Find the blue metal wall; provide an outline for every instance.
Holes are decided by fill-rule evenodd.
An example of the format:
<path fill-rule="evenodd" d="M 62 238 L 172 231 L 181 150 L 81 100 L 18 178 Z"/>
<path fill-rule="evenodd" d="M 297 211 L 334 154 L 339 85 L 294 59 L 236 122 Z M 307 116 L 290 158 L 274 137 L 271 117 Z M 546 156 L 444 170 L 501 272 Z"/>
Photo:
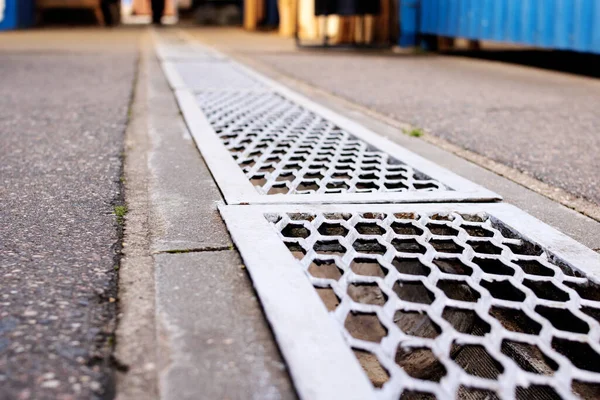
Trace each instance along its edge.
<path fill-rule="evenodd" d="M 29 26 L 33 24 L 34 20 L 34 0 L 5 0 L 4 2 L 5 7 L 2 13 L 0 13 L 0 31 L 5 30 L 10 30 Z"/>
<path fill-rule="evenodd" d="M 417 33 L 472 39 L 508 42 L 557 49 L 600 53 L 600 0 L 420 0 L 417 22 Z M 416 0 L 401 0 L 401 20 L 402 10 Z"/>

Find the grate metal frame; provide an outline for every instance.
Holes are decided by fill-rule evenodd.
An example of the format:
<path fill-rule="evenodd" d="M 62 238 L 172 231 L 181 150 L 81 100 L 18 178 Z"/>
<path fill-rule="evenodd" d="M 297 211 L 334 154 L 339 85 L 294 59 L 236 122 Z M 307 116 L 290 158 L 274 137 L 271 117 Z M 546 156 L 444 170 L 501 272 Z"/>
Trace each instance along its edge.
<path fill-rule="evenodd" d="M 352 214 L 353 224 L 358 214 L 379 213 L 388 215 L 415 213 L 421 216 L 439 214 L 484 215 L 517 233 L 520 237 L 541 247 L 543 254 L 567 264 L 569 268 L 580 273 L 583 277 L 564 277 L 553 260 L 556 279 L 551 279 L 559 287 L 569 292 L 562 282 L 585 279 L 600 284 L 600 255 L 513 206 L 502 204 L 457 204 L 319 205 L 219 206 L 220 211 L 249 272 L 301 397 L 313 399 L 347 398 L 352 399 L 398 399 L 403 390 L 420 390 L 435 394 L 437 398 L 453 398 L 460 384 L 494 391 L 503 399 L 512 399 L 517 385 L 525 386 L 533 384 L 551 385 L 562 398 L 577 398 L 569 391 L 571 378 L 600 383 L 600 373 L 574 368 L 567 358 L 549 349 L 548 342 L 553 336 L 587 343 L 600 355 L 600 332 L 598 324 L 578 310 L 591 302 L 575 295 L 562 306 L 555 301 L 538 299 L 531 290 L 518 286 L 527 295 L 521 306 L 529 310 L 536 304 L 563 307 L 591 326 L 588 335 L 559 331 L 538 315 L 542 328 L 538 336 L 507 332 L 498 322 L 492 322 L 493 330 L 486 335 L 476 337 L 456 332 L 446 323 L 438 321 L 446 332 L 433 341 L 404 335 L 384 315 L 394 309 L 408 307 L 417 311 L 432 313 L 439 312 L 423 306 L 390 299 L 384 307 L 355 303 L 337 287 L 336 294 L 343 299 L 337 309 L 329 314 L 314 288 L 330 283 L 305 272 L 315 254 L 309 252 L 301 262 L 292 255 L 279 231 L 290 220 L 268 221 L 267 216 L 297 214 L 316 215 L 315 225 L 323 223 L 322 214 Z M 432 348 L 437 358 L 445 362 L 447 376 L 439 383 L 414 379 L 393 364 L 381 364 L 390 371 L 391 379 L 380 389 L 374 389 L 354 356 L 351 347 L 364 349 L 376 355 L 381 362 L 399 341 L 412 346 L 426 345 Z M 465 345 L 482 345 L 494 358 L 502 360 L 504 371 L 497 381 L 464 374 L 444 356 L 444 350 L 454 339 Z M 550 353 L 559 366 L 553 376 L 539 376 L 523 373 L 513 361 L 496 350 L 502 339 L 525 340 Z M 389 330 L 388 336 L 378 345 L 353 338 L 345 331 L 343 320 L 350 310 L 376 314 Z M 479 312 L 483 308 L 499 304 L 510 306 L 511 302 L 493 299 L 483 291 L 482 299 L 469 305 L 449 299 L 432 303 L 431 308 L 459 305 Z M 499 257 L 510 265 L 508 245 L 520 243 L 520 239 L 504 239 L 498 230 L 492 237 L 474 240 L 486 240 L 503 249 Z M 432 292 L 441 293 L 429 280 L 439 280 L 441 275 L 438 271 L 427 277 L 400 277 L 424 283 Z M 362 278 L 362 282 L 371 281 L 382 288 L 398 277 L 396 272 L 389 272 L 385 282 L 380 278 Z M 427 258 L 437 252 L 420 238 L 420 243 L 427 247 L 427 253 L 421 258 L 427 263 L 432 261 Z M 469 249 L 460 256 L 468 264 L 475 254 Z M 332 236 L 321 236 L 313 229 L 310 243 Z M 523 272 L 518 273 L 509 280 L 523 279 Z M 460 240 L 465 240 L 465 232 L 457 234 Z M 344 258 L 357 256 L 350 250 Z M 467 225 L 484 226 L 466 221 Z M 346 244 L 357 238 L 348 237 Z M 440 238 L 429 235 L 427 240 Z M 389 251 L 382 259 L 389 258 Z M 536 259 L 532 255 L 524 259 Z"/>
<path fill-rule="evenodd" d="M 218 136 L 199 105 L 195 94 L 205 91 L 230 91 L 234 89 L 228 84 L 213 87 L 203 86 L 203 90 L 196 90 L 193 82 L 186 82 L 178 69 L 182 66 L 176 60 L 162 59 L 162 65 L 170 85 L 174 91 L 190 132 L 221 190 L 228 204 L 271 204 L 294 203 L 304 204 L 331 203 L 376 203 L 457 202 L 467 201 L 484 202 L 502 200 L 499 195 L 425 159 L 347 118 L 240 64 L 228 59 L 218 63 L 198 61 L 196 65 L 206 68 L 211 65 L 215 68 L 215 79 L 219 79 L 220 74 L 230 74 L 246 76 L 253 83 L 243 84 L 237 91 L 242 93 L 246 91 L 275 93 L 342 129 L 374 149 L 386 153 L 391 157 L 424 174 L 451 190 L 428 191 L 412 190 L 402 192 L 338 193 L 284 194 L 269 195 L 259 193 Z M 190 52 L 197 51 L 198 44 L 189 48 Z"/>

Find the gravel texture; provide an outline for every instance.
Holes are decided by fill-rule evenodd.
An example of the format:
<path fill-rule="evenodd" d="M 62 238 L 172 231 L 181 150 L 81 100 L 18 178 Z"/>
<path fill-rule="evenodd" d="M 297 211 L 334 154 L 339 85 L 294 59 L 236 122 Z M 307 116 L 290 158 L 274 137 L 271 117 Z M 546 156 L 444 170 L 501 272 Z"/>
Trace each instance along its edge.
<path fill-rule="evenodd" d="M 120 196 L 121 157 L 129 103 L 136 70 L 138 32 L 133 30 L 87 30 L 17 32 L 0 36 L 0 112 L 1 156 L 0 173 L 0 261 L 2 281 L 0 295 L 0 398 L 21 399 L 60 399 L 112 397 L 113 385 L 110 358 L 117 307 L 116 299 L 119 226 L 113 213 Z"/>

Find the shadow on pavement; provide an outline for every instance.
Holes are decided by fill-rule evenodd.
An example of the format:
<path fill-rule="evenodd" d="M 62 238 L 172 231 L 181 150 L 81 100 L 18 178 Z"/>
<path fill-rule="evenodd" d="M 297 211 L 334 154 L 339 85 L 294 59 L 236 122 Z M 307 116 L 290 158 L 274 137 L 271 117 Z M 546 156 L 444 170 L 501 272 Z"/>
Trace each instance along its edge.
<path fill-rule="evenodd" d="M 511 49 L 509 50 L 493 50 L 471 51 L 465 50 L 446 52 L 440 54 L 466 57 L 468 58 L 495 61 L 526 66 L 591 77 L 600 78 L 600 55 L 594 54 L 565 51 L 540 50 L 534 49 Z"/>

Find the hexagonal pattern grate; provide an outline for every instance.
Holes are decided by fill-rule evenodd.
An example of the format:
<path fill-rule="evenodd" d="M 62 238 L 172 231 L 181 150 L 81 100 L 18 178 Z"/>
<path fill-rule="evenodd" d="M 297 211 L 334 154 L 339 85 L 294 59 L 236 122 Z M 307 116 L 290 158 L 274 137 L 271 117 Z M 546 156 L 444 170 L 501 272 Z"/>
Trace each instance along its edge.
<path fill-rule="evenodd" d="M 345 339 L 370 379 L 379 398 L 505 398 L 596 398 L 600 387 L 600 285 L 585 275 L 581 267 L 598 271 L 600 264 L 598 255 L 569 240 L 549 239 L 550 246 L 559 249 L 571 248 L 591 257 L 585 263 L 573 263 L 558 251 L 550 251 L 542 239 L 528 239 L 527 227 L 537 236 L 541 223 L 509 206 L 464 206 L 452 205 L 402 207 L 366 205 L 354 208 L 342 207 L 300 208 L 261 212 L 275 229 L 281 241 L 296 259 L 295 268 L 301 268 L 335 320 Z"/>
<path fill-rule="evenodd" d="M 158 47 L 164 72 L 175 93 L 189 130 L 229 204 L 251 204 L 340 202 L 377 203 L 384 201 L 402 202 L 455 201 L 491 201 L 501 199 L 498 195 L 455 174 L 395 144 L 360 125 L 241 65 L 213 51 L 189 44 L 188 59 L 179 59 L 183 44 L 174 36 L 172 47 L 159 41 Z"/>
<path fill-rule="evenodd" d="M 275 93 L 269 92 L 204 92 L 197 95 L 197 99 L 209 122 L 244 172 L 261 194 L 367 193 L 376 192 L 434 191 L 447 191 L 452 189 L 379 150 L 375 149 L 329 121 Z"/>

